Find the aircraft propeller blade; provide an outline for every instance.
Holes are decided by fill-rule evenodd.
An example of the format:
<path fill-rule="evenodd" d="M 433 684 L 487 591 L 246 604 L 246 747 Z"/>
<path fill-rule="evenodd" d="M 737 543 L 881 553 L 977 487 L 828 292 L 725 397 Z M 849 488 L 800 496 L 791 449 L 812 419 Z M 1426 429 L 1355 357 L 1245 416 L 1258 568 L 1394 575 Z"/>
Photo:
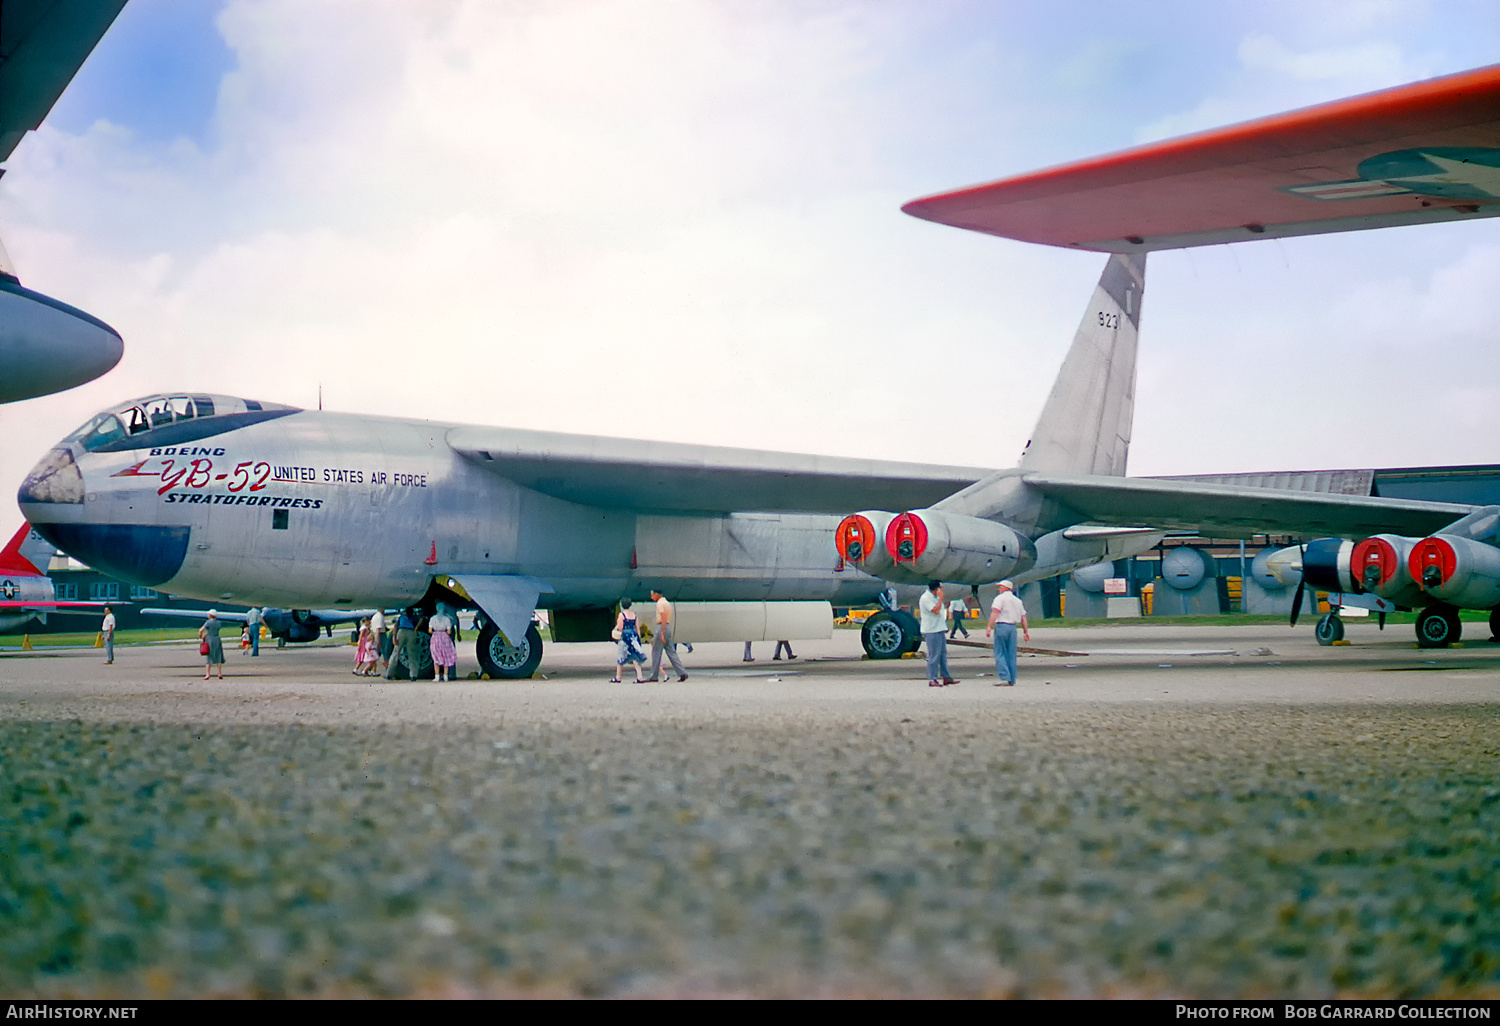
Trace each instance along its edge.
<path fill-rule="evenodd" d="M 1294 596 L 1290 616 L 1289 626 L 1295 627 L 1299 617 L 1306 587 L 1305 582 L 1299 579 L 1296 592 Z M 1298 565 L 1299 571 L 1305 558 L 1305 545 L 1298 545 L 1299 555 Z"/>
<path fill-rule="evenodd" d="M 1378 612 L 1378 629 L 1383 630 L 1386 622 L 1386 612 L 1382 610 Z"/>

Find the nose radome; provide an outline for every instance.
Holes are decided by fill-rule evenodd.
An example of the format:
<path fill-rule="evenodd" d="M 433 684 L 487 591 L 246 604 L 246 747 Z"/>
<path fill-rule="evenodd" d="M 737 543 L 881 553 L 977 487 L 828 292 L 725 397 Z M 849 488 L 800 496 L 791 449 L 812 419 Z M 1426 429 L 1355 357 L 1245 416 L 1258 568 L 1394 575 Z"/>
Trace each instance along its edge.
<path fill-rule="evenodd" d="M 85 499 L 85 489 L 82 475 L 70 450 L 66 448 L 54 448 L 33 469 L 23 482 L 17 494 L 17 501 L 22 504 L 82 504 Z"/>
<path fill-rule="evenodd" d="M 78 523 L 33 523 L 34 529 L 53 545 L 96 570 L 125 581 L 149 587 L 159 586 L 178 574 L 186 558 L 190 529 L 186 526 L 167 527 L 135 525 Z"/>

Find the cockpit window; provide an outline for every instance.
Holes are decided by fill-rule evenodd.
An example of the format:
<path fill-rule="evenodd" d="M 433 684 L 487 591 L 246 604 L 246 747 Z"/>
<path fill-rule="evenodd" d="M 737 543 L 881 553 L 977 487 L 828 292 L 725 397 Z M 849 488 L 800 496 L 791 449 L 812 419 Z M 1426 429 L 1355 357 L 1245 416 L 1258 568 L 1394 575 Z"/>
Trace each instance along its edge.
<path fill-rule="evenodd" d="M 106 413 L 96 417 L 73 434 L 68 440 L 78 440 L 86 451 L 94 451 L 103 446 L 124 437 L 126 432 L 118 417 L 113 414 Z"/>
<path fill-rule="evenodd" d="M 77 441 L 90 451 L 127 437 L 138 435 L 170 425 L 247 413 L 297 412 L 295 407 L 225 396 L 185 395 L 156 395 L 130 401 L 98 416 L 68 437 L 67 441 Z"/>

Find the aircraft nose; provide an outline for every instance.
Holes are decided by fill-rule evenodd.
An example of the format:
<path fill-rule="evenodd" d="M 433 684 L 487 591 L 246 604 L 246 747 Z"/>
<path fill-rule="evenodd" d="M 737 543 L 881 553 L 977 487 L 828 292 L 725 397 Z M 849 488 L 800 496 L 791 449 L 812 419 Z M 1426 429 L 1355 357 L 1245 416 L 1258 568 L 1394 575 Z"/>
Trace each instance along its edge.
<path fill-rule="evenodd" d="M 24 480 L 17 494 L 17 501 L 22 504 L 83 504 L 85 499 L 85 490 L 82 474 L 70 448 L 60 447 L 52 450 L 36 465 Z"/>
<path fill-rule="evenodd" d="M 1301 547 L 1293 546 L 1274 552 L 1266 559 L 1266 569 L 1276 580 L 1289 587 L 1301 583 L 1303 566 Z"/>
<path fill-rule="evenodd" d="M 0 404 L 63 391 L 99 377 L 117 364 L 123 353 L 123 342 L 114 328 L 84 312 L 0 277 Z"/>
<path fill-rule="evenodd" d="M 27 476 L 16 496 L 24 514 L 38 534 L 65 553 L 106 574 L 139 585 L 155 587 L 178 575 L 186 559 L 190 530 L 189 526 L 164 526 L 102 522 L 114 507 L 108 503 L 85 502 L 87 486 L 71 448 L 65 446 L 52 449 Z"/>

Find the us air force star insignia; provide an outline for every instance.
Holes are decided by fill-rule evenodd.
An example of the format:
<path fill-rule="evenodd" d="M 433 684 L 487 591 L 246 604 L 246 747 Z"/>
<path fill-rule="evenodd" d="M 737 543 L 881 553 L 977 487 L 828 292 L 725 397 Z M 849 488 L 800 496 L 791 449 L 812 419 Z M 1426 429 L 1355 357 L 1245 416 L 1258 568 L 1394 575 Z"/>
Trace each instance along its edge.
<path fill-rule="evenodd" d="M 19 593 L 19 587 L 11 580 L 7 579 L 0 583 L 0 592 L 6 600 L 15 600 Z"/>
<path fill-rule="evenodd" d="M 1389 152 L 1362 161 L 1357 168 L 1359 179 L 1283 187 L 1282 191 L 1318 200 L 1362 199 L 1391 195 L 1414 194 L 1462 200 L 1500 200 L 1500 149 L 1477 147 L 1432 147 Z"/>

